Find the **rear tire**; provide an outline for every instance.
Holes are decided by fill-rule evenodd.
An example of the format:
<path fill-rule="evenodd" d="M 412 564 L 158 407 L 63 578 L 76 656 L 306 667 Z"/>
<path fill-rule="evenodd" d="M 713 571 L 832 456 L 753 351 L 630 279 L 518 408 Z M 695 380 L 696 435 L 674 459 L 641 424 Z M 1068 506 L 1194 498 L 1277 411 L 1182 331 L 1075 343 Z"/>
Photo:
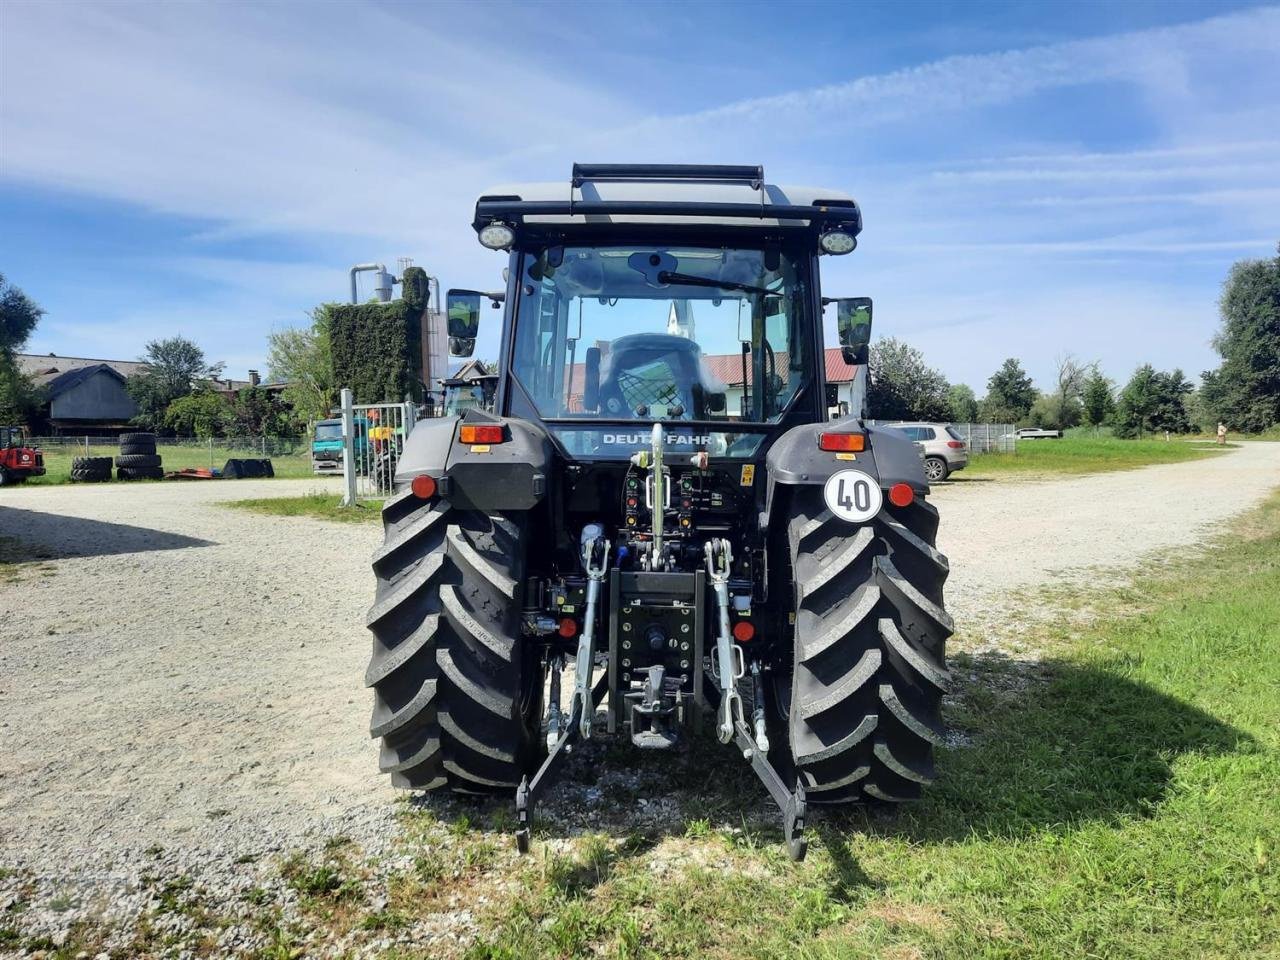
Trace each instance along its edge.
<path fill-rule="evenodd" d="M 835 518 L 825 506 L 820 486 L 797 489 L 788 531 L 796 596 L 794 669 L 789 690 L 775 688 L 775 723 L 786 723 L 794 766 L 812 801 L 836 803 L 870 799 L 893 801 L 914 799 L 934 777 L 932 747 L 944 741 L 941 701 L 949 679 L 945 666 L 945 643 L 953 624 L 943 607 L 943 585 L 949 569 L 946 559 L 934 548 L 938 519 L 936 508 L 918 498 L 905 509 L 887 504 L 870 524 L 854 526 Z"/>
<path fill-rule="evenodd" d="M 926 479 L 931 483 L 935 483 L 944 481 L 948 478 L 950 471 L 948 463 L 944 458 L 931 456 L 926 458 L 924 464 Z"/>
<path fill-rule="evenodd" d="M 365 684 L 375 689 L 370 734 L 381 739 L 380 770 L 390 774 L 394 787 L 432 790 L 446 785 L 457 792 L 484 793 L 514 789 L 539 761 L 543 671 L 538 649 L 520 635 L 525 549 L 522 515 L 494 515 L 454 509 L 445 501 L 424 502 L 407 490 L 388 501 L 383 510 L 384 543 L 372 558 L 378 592 L 366 620 L 375 638 Z"/>

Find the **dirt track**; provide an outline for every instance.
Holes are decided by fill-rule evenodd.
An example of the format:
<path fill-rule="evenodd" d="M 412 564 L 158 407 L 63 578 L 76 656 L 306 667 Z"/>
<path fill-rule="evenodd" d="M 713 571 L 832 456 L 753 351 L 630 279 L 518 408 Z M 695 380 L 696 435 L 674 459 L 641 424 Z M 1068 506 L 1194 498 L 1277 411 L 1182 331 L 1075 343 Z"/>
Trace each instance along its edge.
<path fill-rule="evenodd" d="M 390 835 L 392 792 L 376 773 L 376 747 L 366 735 L 370 699 L 361 681 L 369 644 L 362 620 L 373 586 L 366 561 L 381 534 L 375 525 L 344 525 L 231 511 L 216 502 L 233 497 L 297 494 L 333 484 L 307 480 L 6 490 L 0 498 L 0 534 L 39 544 L 51 558 L 0 587 L 0 731 L 0 865 L 37 870 L 56 890 L 59 878 L 107 891 L 155 860 L 160 846 L 170 868 L 232 876 L 235 857 L 311 844 L 338 833 L 375 847 Z M 1225 518 L 1253 506 L 1280 482 L 1280 444 L 1250 444 L 1216 459 L 1092 477 L 1040 482 L 955 482 L 935 491 L 944 518 L 940 546 L 953 562 L 948 598 L 960 630 L 974 640 L 981 627 L 1024 609 L 1010 594 L 1079 575 L 1085 567 L 1122 568 L 1147 555 L 1194 544 Z"/>

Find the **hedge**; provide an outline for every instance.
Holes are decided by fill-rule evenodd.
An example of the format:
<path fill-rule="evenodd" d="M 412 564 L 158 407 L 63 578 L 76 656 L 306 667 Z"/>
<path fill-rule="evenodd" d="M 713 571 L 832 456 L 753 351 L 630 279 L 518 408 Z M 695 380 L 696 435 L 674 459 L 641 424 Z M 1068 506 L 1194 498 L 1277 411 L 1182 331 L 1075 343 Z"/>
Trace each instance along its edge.
<path fill-rule="evenodd" d="M 407 296 L 389 303 L 329 304 L 324 307 L 328 317 L 333 369 L 338 387 L 351 387 L 356 403 L 400 402 L 407 397 L 420 402 L 423 396 L 421 331 L 423 310 L 426 304 L 426 274 L 419 268 L 408 268 L 403 286 Z"/>

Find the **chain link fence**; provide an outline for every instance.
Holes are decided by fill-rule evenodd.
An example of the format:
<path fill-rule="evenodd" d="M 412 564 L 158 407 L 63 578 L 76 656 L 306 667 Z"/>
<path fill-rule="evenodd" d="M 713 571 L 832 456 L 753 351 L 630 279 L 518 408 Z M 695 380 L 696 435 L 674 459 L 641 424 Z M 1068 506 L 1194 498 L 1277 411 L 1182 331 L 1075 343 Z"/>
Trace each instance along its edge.
<path fill-rule="evenodd" d="M 310 438 L 247 437 L 211 438 L 181 437 L 156 437 L 156 452 L 161 456 L 164 470 L 178 470 L 190 468 L 219 469 L 231 458 L 271 458 L 276 476 L 299 477 L 312 475 Z M 119 455 L 119 438 L 111 436 L 81 436 L 61 435 L 52 437 L 33 437 L 27 442 L 43 451 L 47 466 L 80 457 L 114 457 Z"/>

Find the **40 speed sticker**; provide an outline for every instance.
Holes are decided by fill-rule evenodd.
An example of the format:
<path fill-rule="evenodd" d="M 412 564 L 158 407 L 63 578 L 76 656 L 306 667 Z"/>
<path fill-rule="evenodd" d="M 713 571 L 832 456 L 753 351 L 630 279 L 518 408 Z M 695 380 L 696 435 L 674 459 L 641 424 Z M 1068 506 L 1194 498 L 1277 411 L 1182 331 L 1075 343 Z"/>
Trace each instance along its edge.
<path fill-rule="evenodd" d="M 853 523 L 865 522 L 875 516 L 881 509 L 883 500 L 878 482 L 864 472 L 852 468 L 836 472 L 828 479 L 824 487 L 824 498 L 827 506 L 837 518 Z"/>

